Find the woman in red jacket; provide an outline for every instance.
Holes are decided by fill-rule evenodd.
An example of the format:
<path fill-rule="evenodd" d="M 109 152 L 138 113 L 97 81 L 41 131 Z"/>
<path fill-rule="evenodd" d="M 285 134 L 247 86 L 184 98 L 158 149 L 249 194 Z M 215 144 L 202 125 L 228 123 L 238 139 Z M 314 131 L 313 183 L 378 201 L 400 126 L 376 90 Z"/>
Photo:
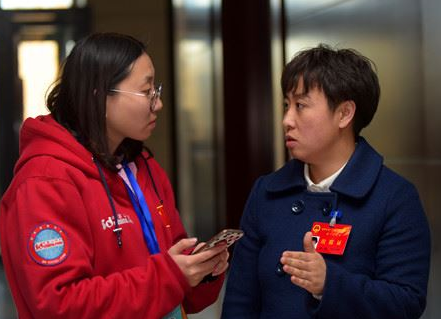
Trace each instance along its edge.
<path fill-rule="evenodd" d="M 188 238 L 176 209 L 173 192 L 166 174 L 143 145 L 155 127 L 157 115 L 163 106 L 160 98 L 162 85 L 155 86 L 155 69 L 142 43 L 129 36 L 110 33 L 101 33 L 92 35 L 78 42 L 64 63 L 61 77 L 48 96 L 47 104 L 52 114 L 26 120 L 20 133 L 20 157 L 15 168 L 15 176 L 1 203 L 0 219 L 1 247 L 6 274 L 20 318 L 185 318 L 185 312 L 198 312 L 216 300 L 223 281 L 223 274 L 228 266 L 228 253 L 224 244 L 192 256 L 187 253 L 196 243 L 196 239 Z M 214 280 L 202 280 L 210 275 Z"/>

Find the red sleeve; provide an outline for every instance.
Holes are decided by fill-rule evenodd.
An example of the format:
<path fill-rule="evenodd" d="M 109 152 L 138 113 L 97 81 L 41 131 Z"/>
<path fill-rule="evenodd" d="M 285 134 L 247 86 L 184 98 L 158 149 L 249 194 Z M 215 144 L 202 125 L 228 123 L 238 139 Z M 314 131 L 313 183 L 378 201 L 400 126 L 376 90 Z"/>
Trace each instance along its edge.
<path fill-rule="evenodd" d="M 3 205 L 1 229 L 3 254 L 9 273 L 8 278 L 20 313 L 35 318 L 160 318 L 181 303 L 190 288 L 185 278 L 167 253 L 163 253 L 147 257 L 148 261 L 145 266 L 117 271 L 104 277 L 93 274 L 94 234 L 90 231 L 87 213 L 80 196 L 74 185 L 62 180 L 42 178 L 30 178 L 19 187 L 13 196 L 8 199 L 9 206 Z M 27 248 L 32 230 L 39 224 L 50 224 L 57 225 L 66 233 L 67 256 L 57 264 L 48 266 L 37 263 L 32 257 Z"/>
<path fill-rule="evenodd" d="M 195 287 L 191 289 L 190 293 L 187 293 L 183 304 L 185 309 L 187 313 L 195 313 L 199 312 L 216 301 L 223 284 L 225 276 L 225 274 L 221 274 L 217 279 L 212 282 L 206 283 L 202 283 Z"/>
<path fill-rule="evenodd" d="M 199 312 L 216 301 L 224 281 L 224 274 L 214 281 L 207 283 L 202 283 L 195 287 L 186 293 L 183 305 L 187 313 L 195 313 Z M 164 201 L 168 206 L 165 210 L 173 212 L 171 218 L 172 218 L 175 229 L 183 229 L 181 231 L 176 232 L 173 241 L 174 243 L 187 236 L 182 224 L 179 214 L 175 206 L 174 194 L 168 178 L 164 172 L 155 161 L 151 161 L 157 167 L 164 193 Z"/>

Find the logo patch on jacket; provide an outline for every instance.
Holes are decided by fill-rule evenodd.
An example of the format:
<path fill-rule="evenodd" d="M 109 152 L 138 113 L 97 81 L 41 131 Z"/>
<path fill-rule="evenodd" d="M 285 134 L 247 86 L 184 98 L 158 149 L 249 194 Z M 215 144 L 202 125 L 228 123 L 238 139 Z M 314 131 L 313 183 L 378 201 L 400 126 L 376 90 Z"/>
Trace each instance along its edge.
<path fill-rule="evenodd" d="M 36 227 L 31 233 L 28 245 L 28 250 L 34 261 L 41 265 L 50 266 L 58 264 L 62 262 L 67 258 L 68 250 L 68 243 L 66 233 L 57 225 L 49 223 L 45 223 Z"/>

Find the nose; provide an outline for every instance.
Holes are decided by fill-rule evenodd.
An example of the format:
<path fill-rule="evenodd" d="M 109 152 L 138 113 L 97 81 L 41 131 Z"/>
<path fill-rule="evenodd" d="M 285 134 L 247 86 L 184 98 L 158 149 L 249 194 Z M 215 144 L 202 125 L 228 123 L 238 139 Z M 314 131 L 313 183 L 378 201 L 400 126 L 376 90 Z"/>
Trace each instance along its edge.
<path fill-rule="evenodd" d="M 282 124 L 285 132 L 295 127 L 295 112 L 291 106 L 287 108 L 283 117 Z"/>
<path fill-rule="evenodd" d="M 162 98 L 160 97 L 158 97 L 155 102 L 154 110 L 154 114 L 155 113 L 159 111 L 163 108 Z"/>

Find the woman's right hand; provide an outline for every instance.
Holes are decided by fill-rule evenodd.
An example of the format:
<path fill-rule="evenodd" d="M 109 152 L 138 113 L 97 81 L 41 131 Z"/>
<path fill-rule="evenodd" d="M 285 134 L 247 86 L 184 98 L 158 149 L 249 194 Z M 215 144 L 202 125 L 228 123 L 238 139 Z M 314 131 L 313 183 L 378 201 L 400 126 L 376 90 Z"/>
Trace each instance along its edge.
<path fill-rule="evenodd" d="M 227 250 L 226 244 L 222 243 L 214 247 L 199 253 L 192 255 L 183 254 L 183 251 L 193 247 L 196 243 L 196 238 L 185 238 L 178 242 L 167 251 L 171 257 L 178 266 L 188 281 L 190 286 L 193 287 L 197 286 L 205 276 L 214 272 L 218 264 L 223 262 L 225 254 L 221 253 Z"/>

